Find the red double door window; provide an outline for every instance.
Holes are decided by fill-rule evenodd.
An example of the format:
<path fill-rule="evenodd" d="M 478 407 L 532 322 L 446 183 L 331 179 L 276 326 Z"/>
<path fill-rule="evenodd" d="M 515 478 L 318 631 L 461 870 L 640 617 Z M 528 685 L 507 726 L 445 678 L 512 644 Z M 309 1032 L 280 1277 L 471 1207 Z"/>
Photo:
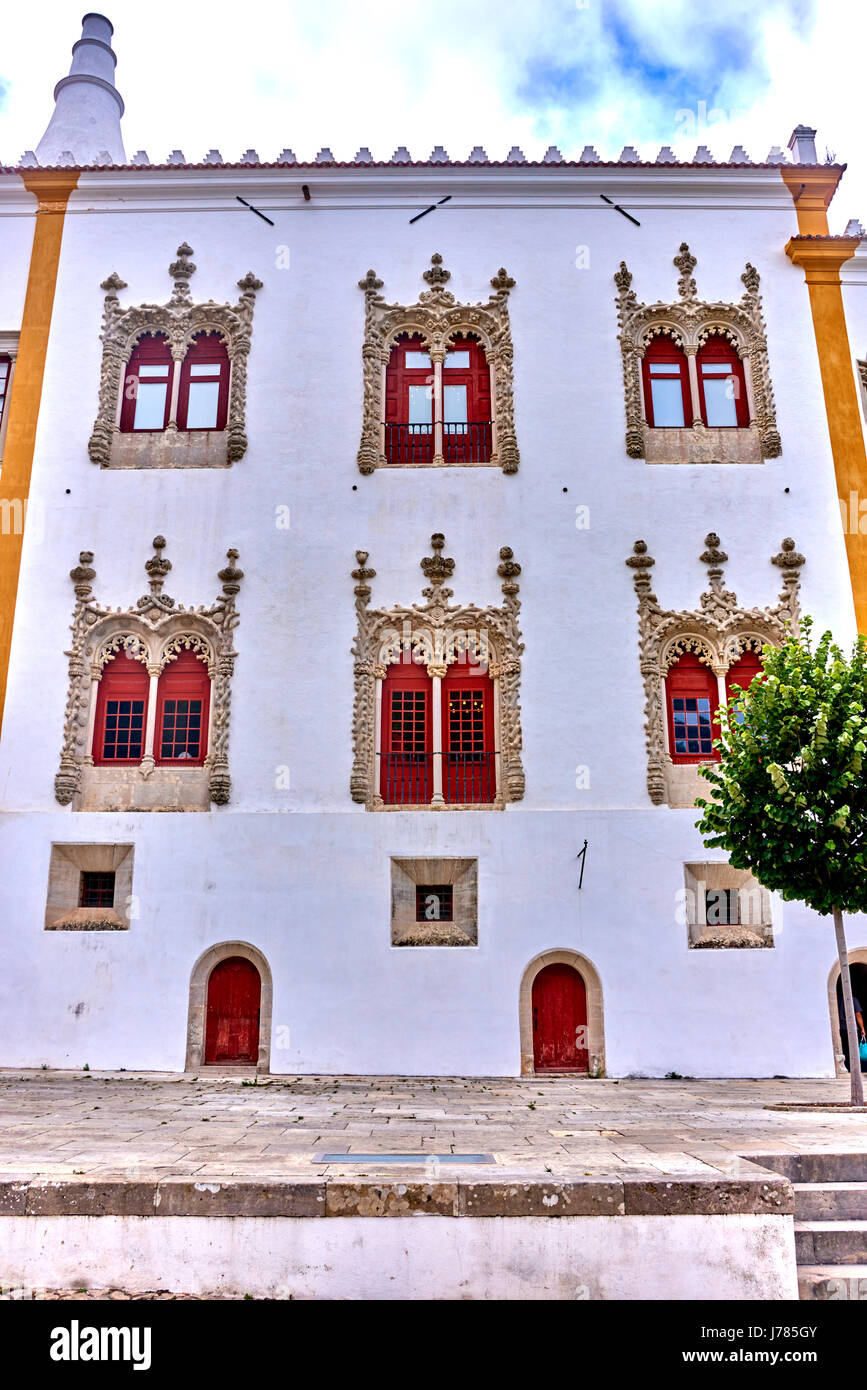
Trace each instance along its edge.
<path fill-rule="evenodd" d="M 210 681 L 206 665 L 191 651 L 183 651 L 161 674 L 157 687 L 157 706 L 153 753 L 157 764 L 201 765 L 206 757 L 210 693 Z M 98 689 L 92 753 L 95 765 L 138 765 L 144 757 L 150 682 L 146 666 L 122 651 L 105 665 Z"/>
<path fill-rule="evenodd" d="M 386 458 L 393 463 L 430 463 L 434 453 L 436 412 L 434 367 L 428 349 L 419 336 L 402 336 L 394 345 L 386 372 L 385 401 L 385 432 Z M 471 338 L 457 338 L 447 351 L 442 372 L 442 413 L 443 457 L 450 462 L 484 462 L 489 460 L 492 448 L 490 372 L 482 346 Z"/>
<path fill-rule="evenodd" d="M 697 350 L 696 361 L 700 417 L 705 426 L 719 428 L 741 428 L 750 425 L 744 366 L 733 345 L 720 335 L 714 334 Z M 683 350 L 670 336 L 658 335 L 647 345 L 642 365 L 647 424 L 655 428 L 682 428 L 693 424 L 693 407 L 687 356 Z"/>
<path fill-rule="evenodd" d="M 674 763 L 683 763 L 719 760 L 719 752 L 712 744 L 721 735 L 718 721 L 719 693 L 717 678 L 713 670 L 692 653 L 685 653 L 670 670 L 666 679 L 666 697 L 670 753 Z M 759 653 L 748 651 L 729 667 L 725 677 L 726 698 L 730 708 L 736 705 L 737 698 L 733 692 L 734 685 L 746 691 L 754 678 L 764 675 Z"/>
<path fill-rule="evenodd" d="M 433 684 L 424 666 L 400 662 L 390 667 L 384 683 L 380 769 L 380 793 L 385 804 L 429 804 L 434 792 L 433 722 L 432 717 Z M 496 794 L 493 701 L 493 683 L 488 675 L 454 665 L 441 683 L 442 719 L 442 790 L 446 803 L 480 804 L 492 802 Z"/>
<path fill-rule="evenodd" d="M 225 343 L 216 333 L 201 333 L 193 339 L 180 366 L 177 413 L 178 430 L 220 430 L 225 429 L 228 409 L 230 364 Z M 120 432 L 161 432 L 169 422 L 175 366 L 167 336 L 160 334 L 143 337 L 134 348 L 126 368 L 120 422 Z"/>

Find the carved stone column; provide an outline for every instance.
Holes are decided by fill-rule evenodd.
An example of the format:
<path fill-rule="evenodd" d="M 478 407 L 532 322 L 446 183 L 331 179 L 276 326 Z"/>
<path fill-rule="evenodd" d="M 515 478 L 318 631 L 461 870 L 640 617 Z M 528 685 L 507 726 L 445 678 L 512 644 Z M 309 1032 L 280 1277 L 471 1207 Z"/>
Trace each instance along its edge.
<path fill-rule="evenodd" d="M 431 665 L 426 668 L 432 682 L 432 755 L 433 789 L 431 805 L 435 807 L 441 807 L 445 805 L 443 790 L 442 705 L 442 680 L 446 673 L 448 667 Z"/>
<path fill-rule="evenodd" d="M 151 775 L 155 768 L 154 743 L 156 720 L 158 681 L 161 671 L 159 663 L 148 663 L 147 668 L 149 679 L 149 691 L 143 755 L 139 770 L 142 776 L 146 778 Z"/>

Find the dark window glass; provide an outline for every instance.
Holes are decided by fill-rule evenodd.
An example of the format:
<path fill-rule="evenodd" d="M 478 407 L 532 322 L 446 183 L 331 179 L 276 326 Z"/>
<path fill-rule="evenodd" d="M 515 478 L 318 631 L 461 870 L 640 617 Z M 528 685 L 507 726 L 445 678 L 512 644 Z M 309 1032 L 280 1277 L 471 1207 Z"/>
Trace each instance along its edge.
<path fill-rule="evenodd" d="M 418 921 L 451 921 L 453 914 L 453 890 L 452 885 L 416 885 L 416 917 Z"/>
<path fill-rule="evenodd" d="M 79 906 L 113 907 L 114 903 L 115 879 L 115 872 L 99 872 L 85 871 L 81 873 L 79 902 Z"/>

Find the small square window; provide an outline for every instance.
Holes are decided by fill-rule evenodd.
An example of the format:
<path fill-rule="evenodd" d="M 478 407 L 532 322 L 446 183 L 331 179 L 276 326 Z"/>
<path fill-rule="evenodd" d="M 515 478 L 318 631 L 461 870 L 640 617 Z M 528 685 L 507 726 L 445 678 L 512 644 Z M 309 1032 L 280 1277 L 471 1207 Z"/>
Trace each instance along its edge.
<path fill-rule="evenodd" d="M 707 925 L 713 926 L 739 925 L 738 898 L 738 889 L 714 889 L 705 891 L 705 913 Z"/>
<path fill-rule="evenodd" d="M 416 920 L 420 922 L 425 921 L 451 921 L 453 917 L 453 885 L 429 885 L 417 884 L 416 889 Z"/>
<path fill-rule="evenodd" d="M 79 906 L 112 908 L 114 904 L 115 884 L 115 872 L 82 871 L 80 881 Z"/>

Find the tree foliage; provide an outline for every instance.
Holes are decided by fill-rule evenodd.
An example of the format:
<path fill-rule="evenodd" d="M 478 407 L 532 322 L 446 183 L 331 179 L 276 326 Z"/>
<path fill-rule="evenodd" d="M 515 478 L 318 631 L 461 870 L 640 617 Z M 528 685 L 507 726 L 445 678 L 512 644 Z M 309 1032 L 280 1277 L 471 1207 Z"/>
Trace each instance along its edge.
<path fill-rule="evenodd" d="M 696 801 L 703 814 L 698 826 L 708 846 L 725 849 L 734 867 L 751 870 L 762 885 L 788 899 L 799 899 L 820 914 L 867 911 L 867 638 L 858 637 L 850 662 L 826 631 L 813 650 L 809 617 L 781 648 L 763 648 L 764 680 L 756 679 L 745 693 L 737 686 L 731 707 L 720 709 L 720 763 L 700 768 L 712 788 L 711 798 Z"/>

